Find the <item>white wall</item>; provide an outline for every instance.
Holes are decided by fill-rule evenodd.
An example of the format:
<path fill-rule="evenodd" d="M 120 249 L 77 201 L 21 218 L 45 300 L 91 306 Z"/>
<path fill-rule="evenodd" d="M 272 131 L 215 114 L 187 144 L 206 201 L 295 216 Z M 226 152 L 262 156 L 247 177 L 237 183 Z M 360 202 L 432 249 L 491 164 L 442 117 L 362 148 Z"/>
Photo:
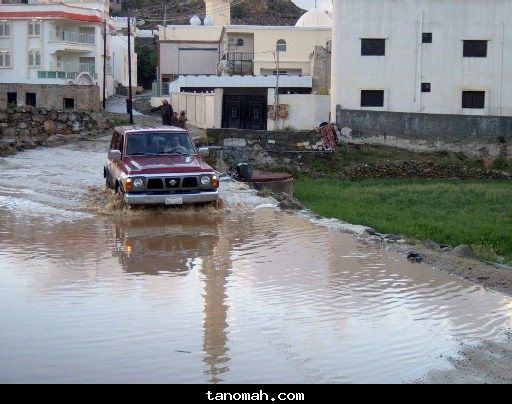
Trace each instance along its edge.
<path fill-rule="evenodd" d="M 385 89 L 385 106 L 376 110 L 451 114 L 512 115 L 512 51 L 512 0 L 474 0 L 468 1 L 436 0 L 339 0 L 334 3 L 332 106 L 333 115 L 337 104 L 346 109 L 360 109 L 360 93 L 362 89 Z M 470 110 L 461 108 L 462 90 L 473 90 L 486 91 L 485 109 Z M 488 40 L 487 58 L 463 58 L 463 40 L 469 39 Z M 386 56 L 361 56 L 361 38 L 386 38 Z M 433 40 L 431 44 L 422 44 L 422 32 L 432 32 Z M 421 82 L 431 83 L 431 93 L 421 93 Z"/>
<path fill-rule="evenodd" d="M 113 72 L 113 76 L 115 81 L 125 87 L 129 87 L 128 60 L 128 36 L 112 36 L 111 41 Z M 134 51 L 135 44 L 134 43 L 134 38 L 131 39 L 132 61 L 132 87 L 137 87 L 137 55 Z"/>
<path fill-rule="evenodd" d="M 202 129 L 211 128 L 215 128 L 215 94 L 209 93 L 210 94 L 182 93 L 173 93 L 172 95 L 171 104 L 175 112 L 187 111 L 186 112 L 188 120 L 187 124 L 189 124 Z"/>
<path fill-rule="evenodd" d="M 325 122 L 330 122 L 330 108 L 331 97 L 328 95 L 317 95 L 313 94 L 305 95 L 297 95 L 291 94 L 281 95 L 279 97 L 279 104 L 288 104 L 289 117 L 286 120 L 278 119 L 276 129 L 276 123 L 272 120 L 267 120 L 267 126 L 268 130 L 282 129 L 286 127 L 292 127 L 299 130 L 311 130 L 319 127 L 320 123 Z M 268 94 L 268 105 L 275 105 L 275 89 L 269 89 Z"/>

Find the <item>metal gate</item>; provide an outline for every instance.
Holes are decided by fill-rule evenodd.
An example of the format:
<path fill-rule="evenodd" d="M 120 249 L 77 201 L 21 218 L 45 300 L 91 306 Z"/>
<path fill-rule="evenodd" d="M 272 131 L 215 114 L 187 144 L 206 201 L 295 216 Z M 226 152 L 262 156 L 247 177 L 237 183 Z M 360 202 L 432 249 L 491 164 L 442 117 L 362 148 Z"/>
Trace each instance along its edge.
<path fill-rule="evenodd" d="M 266 97 L 262 96 L 239 96 L 225 95 L 223 101 L 223 120 L 222 127 L 225 128 L 245 129 L 258 130 L 267 130 L 266 103 Z"/>

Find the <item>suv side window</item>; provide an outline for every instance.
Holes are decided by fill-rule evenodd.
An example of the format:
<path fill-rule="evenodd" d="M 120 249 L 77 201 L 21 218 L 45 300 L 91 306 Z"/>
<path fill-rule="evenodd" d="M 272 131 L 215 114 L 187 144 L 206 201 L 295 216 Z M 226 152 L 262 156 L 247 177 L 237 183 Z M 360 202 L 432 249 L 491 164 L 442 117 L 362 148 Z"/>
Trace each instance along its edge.
<path fill-rule="evenodd" d="M 115 132 L 112 136 L 110 147 L 110 150 L 114 150 L 115 149 L 116 139 L 118 136 L 117 132 L 116 134 Z"/>
<path fill-rule="evenodd" d="M 117 133 L 115 133 L 112 138 L 111 146 L 111 150 L 118 150 L 122 152 L 123 142 L 123 137 L 121 134 Z"/>

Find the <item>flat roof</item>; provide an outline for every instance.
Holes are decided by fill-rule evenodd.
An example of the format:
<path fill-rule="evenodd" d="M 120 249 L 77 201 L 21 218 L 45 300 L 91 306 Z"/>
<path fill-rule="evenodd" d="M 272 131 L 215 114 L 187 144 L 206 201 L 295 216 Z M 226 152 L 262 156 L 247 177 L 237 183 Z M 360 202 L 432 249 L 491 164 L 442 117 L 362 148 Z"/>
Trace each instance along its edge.
<path fill-rule="evenodd" d="M 178 127 L 159 125 L 149 125 L 145 126 L 134 125 L 130 126 L 119 126 L 114 128 L 114 130 L 122 134 L 127 134 L 141 132 L 181 132 L 188 133 L 188 131 Z"/>

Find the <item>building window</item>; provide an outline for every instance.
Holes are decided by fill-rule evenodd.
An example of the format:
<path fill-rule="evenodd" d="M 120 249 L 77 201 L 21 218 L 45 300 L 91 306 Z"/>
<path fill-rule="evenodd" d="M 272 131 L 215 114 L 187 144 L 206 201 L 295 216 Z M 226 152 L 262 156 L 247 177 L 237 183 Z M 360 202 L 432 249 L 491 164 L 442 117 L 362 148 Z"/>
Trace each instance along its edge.
<path fill-rule="evenodd" d="M 286 76 L 288 75 L 288 71 L 286 70 L 279 70 L 279 76 Z M 277 70 L 273 70 L 273 75 L 278 75 L 278 71 Z"/>
<path fill-rule="evenodd" d="M 473 109 L 483 109 L 485 106 L 485 91 L 462 91 L 462 108 Z"/>
<path fill-rule="evenodd" d="M 463 40 L 463 57 L 487 57 L 487 40 Z"/>
<path fill-rule="evenodd" d="M 41 52 L 38 50 L 32 50 L 28 52 L 28 63 L 29 67 L 40 67 L 41 65 Z"/>
<path fill-rule="evenodd" d="M 361 90 L 361 107 L 384 107 L 384 90 Z"/>
<path fill-rule="evenodd" d="M 64 98 L 63 101 L 63 108 L 66 109 L 73 109 L 75 108 L 74 104 L 75 106 L 74 98 Z"/>
<path fill-rule="evenodd" d="M 39 21 L 29 21 L 28 30 L 28 35 L 30 36 L 34 36 L 39 37 L 41 34 L 41 22 Z"/>
<path fill-rule="evenodd" d="M 385 56 L 385 39 L 361 39 L 361 56 Z"/>
<path fill-rule="evenodd" d="M 10 51 L 4 50 L 0 50 L 0 68 L 8 68 L 12 67 L 11 64 L 11 55 Z"/>
<path fill-rule="evenodd" d="M 244 40 L 242 39 L 238 39 L 237 42 L 237 46 L 242 47 L 244 46 Z"/>
<path fill-rule="evenodd" d="M 422 36 L 422 43 L 432 43 L 432 33 L 423 33 Z"/>
<path fill-rule="evenodd" d="M 26 93 L 26 100 L 25 104 L 28 106 L 31 106 L 36 107 L 36 93 Z"/>
<path fill-rule="evenodd" d="M 10 28 L 10 22 L 8 21 L 0 21 L 0 38 L 9 38 L 11 29 Z"/>
<path fill-rule="evenodd" d="M 287 45 L 286 41 L 281 39 L 282 40 L 278 40 L 276 46 L 276 50 L 280 52 L 286 52 L 287 50 Z"/>
<path fill-rule="evenodd" d="M 15 92 L 8 92 L 7 95 L 7 103 L 8 105 L 12 105 L 17 106 L 17 93 Z"/>
<path fill-rule="evenodd" d="M 421 83 L 421 92 L 427 93 L 431 92 L 431 83 Z"/>

